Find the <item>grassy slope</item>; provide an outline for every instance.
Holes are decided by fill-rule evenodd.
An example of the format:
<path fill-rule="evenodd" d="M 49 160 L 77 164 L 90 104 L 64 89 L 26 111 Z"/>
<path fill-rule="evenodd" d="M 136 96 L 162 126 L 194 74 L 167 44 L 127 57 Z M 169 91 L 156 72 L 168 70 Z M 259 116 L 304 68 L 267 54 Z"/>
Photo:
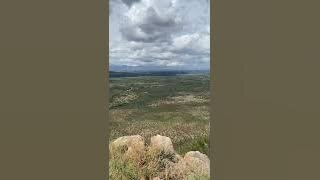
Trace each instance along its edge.
<path fill-rule="evenodd" d="M 208 110 L 209 100 L 209 75 L 182 75 L 180 76 L 168 76 L 164 77 L 158 76 L 152 76 L 120 78 L 110 78 L 111 98 L 110 104 L 111 116 L 111 140 L 121 136 L 139 134 L 143 136 L 148 140 L 150 136 L 158 134 L 167 136 L 171 138 L 177 151 L 182 154 L 191 150 L 198 150 L 204 153 L 208 153 L 209 114 Z"/>

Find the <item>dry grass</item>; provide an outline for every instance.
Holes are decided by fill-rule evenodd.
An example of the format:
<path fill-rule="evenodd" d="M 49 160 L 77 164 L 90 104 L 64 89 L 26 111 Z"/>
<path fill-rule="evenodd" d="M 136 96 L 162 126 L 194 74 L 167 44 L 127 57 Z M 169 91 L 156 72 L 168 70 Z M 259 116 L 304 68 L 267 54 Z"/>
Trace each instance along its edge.
<path fill-rule="evenodd" d="M 209 115 L 210 115 L 208 106 L 198 106 L 191 108 L 189 111 L 192 116 L 197 117 L 206 121 L 209 121 Z"/>
<path fill-rule="evenodd" d="M 112 155 L 109 164 L 110 170 L 110 174 L 109 178 L 112 180 L 130 180 L 151 179 L 155 177 L 162 176 L 164 172 L 166 172 L 169 162 L 172 162 L 174 158 L 174 154 L 166 154 L 162 152 L 155 149 L 148 148 L 145 152 L 138 154 L 130 154 L 130 156 L 124 156 L 124 151 L 120 149 L 114 152 L 117 152 Z"/>
<path fill-rule="evenodd" d="M 111 121 L 114 122 L 121 122 L 125 121 L 128 117 L 131 117 L 129 116 L 137 111 L 133 109 L 114 109 L 109 111 L 110 113 Z"/>
<path fill-rule="evenodd" d="M 118 97 L 113 100 L 114 101 L 110 103 L 111 108 L 112 107 L 117 106 L 123 104 L 127 104 L 137 99 L 138 97 L 137 95 L 131 92 L 129 91 L 131 90 L 128 91 L 124 94 L 123 95 Z"/>
<path fill-rule="evenodd" d="M 194 144 L 194 142 L 200 138 L 208 138 L 209 130 L 209 124 L 205 123 L 200 124 L 195 122 L 188 123 L 180 122 L 168 122 L 146 121 L 132 121 L 134 122 L 124 123 L 120 125 L 116 128 L 111 130 L 111 140 L 119 137 L 123 135 L 134 135 L 139 134 L 145 139 L 149 139 L 153 136 L 158 134 L 164 136 L 170 137 L 172 141 L 174 146 L 179 152 L 183 153 L 191 149 L 188 148 L 188 144 Z M 180 145 L 184 148 L 179 148 L 178 145 Z M 200 151 L 204 153 L 207 153 L 207 151 Z M 198 149 L 192 149 L 193 150 L 200 150 Z"/>
<path fill-rule="evenodd" d="M 109 179 L 114 180 L 136 180 L 147 179 L 151 180 L 156 177 L 159 177 L 164 180 L 209 180 L 209 177 L 201 176 L 201 174 L 195 175 L 193 171 L 187 167 L 184 161 L 179 161 L 179 157 L 174 154 L 166 154 L 162 151 L 153 148 L 147 147 L 146 151 L 140 152 L 140 154 L 130 154 L 130 156 L 124 156 L 124 151 L 120 149 L 116 151 L 115 150 L 116 154 L 112 154 L 109 164 L 110 170 Z"/>
<path fill-rule="evenodd" d="M 110 127 L 110 141 L 122 136 L 135 135 L 139 135 L 143 136 L 145 140 L 150 140 L 151 137 L 157 134 L 170 137 L 174 147 L 177 152 L 182 155 L 186 152 L 193 150 L 198 150 L 203 153 L 207 154 L 208 150 L 209 122 L 209 77 L 207 76 L 195 75 L 197 76 L 161 77 L 118 78 L 111 80 L 111 91 L 110 114 L 111 118 Z M 110 172 L 113 172 L 115 179 L 126 179 L 125 177 L 121 177 L 120 173 L 127 174 L 126 177 L 134 179 L 142 174 L 156 175 L 154 173 L 159 171 L 158 163 L 152 164 L 153 160 L 144 160 L 149 162 L 148 168 L 144 167 L 142 171 L 136 169 L 142 166 L 137 166 L 133 163 L 125 164 L 121 158 L 110 160 Z M 178 179 L 179 175 L 171 174 L 172 179 Z M 151 155 L 144 158 L 152 158 Z M 179 170 L 174 173 L 179 174 Z"/>
<path fill-rule="evenodd" d="M 192 103 L 208 103 L 209 101 L 209 99 L 204 99 L 204 98 L 200 96 L 197 96 L 190 94 L 186 95 L 184 95 L 178 96 L 170 97 L 165 100 L 159 100 L 156 102 L 154 102 L 148 106 L 153 107 L 157 107 L 163 105 L 167 105 L 174 104 L 178 105 Z"/>

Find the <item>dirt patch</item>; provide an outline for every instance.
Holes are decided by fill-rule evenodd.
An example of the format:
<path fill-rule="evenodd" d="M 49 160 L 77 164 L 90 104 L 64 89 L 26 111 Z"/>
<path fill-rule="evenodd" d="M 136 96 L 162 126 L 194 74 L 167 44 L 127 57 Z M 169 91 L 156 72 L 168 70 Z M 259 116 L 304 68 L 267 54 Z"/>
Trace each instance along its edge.
<path fill-rule="evenodd" d="M 126 121 L 127 118 L 135 112 L 136 112 L 136 110 L 130 109 L 112 109 L 114 110 L 110 110 L 110 113 L 111 121 L 116 122 L 121 122 Z"/>

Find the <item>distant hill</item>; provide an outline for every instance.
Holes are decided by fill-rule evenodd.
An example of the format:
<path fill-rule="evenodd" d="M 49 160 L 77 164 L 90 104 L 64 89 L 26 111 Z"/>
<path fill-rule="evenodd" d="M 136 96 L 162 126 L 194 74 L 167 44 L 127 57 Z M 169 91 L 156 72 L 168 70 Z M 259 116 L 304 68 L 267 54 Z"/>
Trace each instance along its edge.
<path fill-rule="evenodd" d="M 207 74 L 210 72 L 208 71 L 195 70 L 187 71 L 170 70 L 172 71 L 167 70 L 169 71 L 142 71 L 128 72 L 110 71 L 109 72 L 109 77 L 131 77 L 148 76 L 173 76 L 185 74 Z"/>
<path fill-rule="evenodd" d="M 165 71 L 149 72 L 121 72 L 109 71 L 109 76 L 112 77 L 131 77 L 148 76 L 175 76 L 181 74 L 187 74 L 186 72 L 178 71 Z"/>
<path fill-rule="evenodd" d="M 161 72 L 168 71 L 191 71 L 198 72 L 209 71 L 208 69 L 204 69 L 199 67 L 199 69 L 190 69 L 190 67 L 183 66 L 179 67 L 173 67 L 155 66 L 150 66 L 152 65 L 144 66 L 136 66 L 120 65 L 116 65 L 110 64 L 109 69 L 110 71 L 119 72 L 158 72 L 163 71 Z"/>

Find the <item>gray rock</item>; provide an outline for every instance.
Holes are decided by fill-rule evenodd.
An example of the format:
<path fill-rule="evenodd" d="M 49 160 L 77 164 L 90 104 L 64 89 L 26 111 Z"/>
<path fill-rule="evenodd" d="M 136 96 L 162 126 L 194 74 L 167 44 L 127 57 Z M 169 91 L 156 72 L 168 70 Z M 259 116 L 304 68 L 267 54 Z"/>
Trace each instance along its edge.
<path fill-rule="evenodd" d="M 144 155 L 145 151 L 145 146 L 143 137 L 139 135 L 135 135 L 131 136 L 124 136 L 117 139 L 110 144 L 110 148 L 109 146 L 111 156 L 115 154 L 116 153 L 123 153 L 125 156 L 135 158 L 140 158 Z"/>
<path fill-rule="evenodd" d="M 184 157 L 184 161 L 185 161 L 189 169 L 196 173 L 197 174 L 201 175 L 205 175 L 210 176 L 210 161 L 207 155 L 204 154 L 199 152 L 200 151 L 191 151 L 187 153 L 186 153 Z"/>
<path fill-rule="evenodd" d="M 150 147 L 154 149 L 156 149 L 160 151 L 162 151 L 167 154 L 175 154 L 175 150 L 174 150 L 172 142 L 170 138 L 165 136 L 158 135 L 156 136 L 151 137 L 151 142 Z"/>

